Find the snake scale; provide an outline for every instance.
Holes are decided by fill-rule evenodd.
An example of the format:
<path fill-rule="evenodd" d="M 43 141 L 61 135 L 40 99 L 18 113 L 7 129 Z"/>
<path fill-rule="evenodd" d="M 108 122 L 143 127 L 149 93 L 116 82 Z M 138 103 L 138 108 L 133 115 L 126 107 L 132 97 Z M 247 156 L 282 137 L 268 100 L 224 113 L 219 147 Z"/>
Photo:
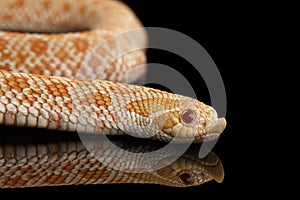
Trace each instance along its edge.
<path fill-rule="evenodd" d="M 133 12 L 123 2 L 104 0 L 60 0 L 56 1 L 44 0 L 0 0 L 0 124 L 8 126 L 15 126 L 41 128 L 65 131 L 75 131 L 84 133 L 118 135 L 129 134 L 139 137 L 148 137 L 167 142 L 171 141 L 175 137 L 181 143 L 192 139 L 197 142 L 218 137 L 226 127 L 226 119 L 217 117 L 217 112 L 211 107 L 195 99 L 150 88 L 128 84 L 137 80 L 144 74 L 146 69 L 137 67 L 146 63 L 145 50 L 138 50 L 132 51 L 117 58 L 103 69 L 97 70 L 98 64 L 112 52 L 119 48 L 117 44 L 108 45 L 108 49 L 98 51 L 96 56 L 88 57 L 89 52 L 104 42 L 125 31 L 143 27 Z M 81 145 L 64 143 L 62 153 L 67 156 L 66 161 L 71 156 L 67 149 L 82 151 Z M 90 68 L 83 71 L 84 76 L 77 76 L 82 63 L 85 58 Z M 143 43 L 146 39 L 146 35 L 141 34 L 139 39 L 127 38 L 128 42 Z M 23 147 L 20 154 L 27 155 L 24 151 L 30 152 L 31 147 Z M 3 151 L 7 147 L 0 147 L 0 159 L 5 159 Z M 5 185 L 1 182 L 0 187 L 14 187 L 14 185 Z M 136 177 L 135 182 L 143 182 L 143 178 Z M 0 180 L 7 178 L 0 171 Z M 16 159 L 15 166 L 9 170 L 18 170 Z M 82 162 L 88 161 L 89 157 L 85 155 Z M 118 181 L 107 179 L 108 183 Z M 101 71 L 101 80 L 99 80 L 99 71 Z M 109 175 L 110 171 L 101 174 Z M 56 170 L 50 167 L 49 171 Z M 128 75 L 128 71 L 134 72 Z M 21 184 L 15 186 L 26 186 Z"/>

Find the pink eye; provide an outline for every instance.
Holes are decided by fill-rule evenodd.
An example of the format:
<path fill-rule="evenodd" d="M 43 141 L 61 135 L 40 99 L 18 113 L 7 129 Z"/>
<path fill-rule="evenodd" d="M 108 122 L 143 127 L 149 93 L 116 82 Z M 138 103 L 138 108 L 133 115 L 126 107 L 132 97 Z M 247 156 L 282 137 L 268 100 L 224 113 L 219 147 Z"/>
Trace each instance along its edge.
<path fill-rule="evenodd" d="M 193 111 L 189 109 L 185 110 L 182 112 L 182 113 L 181 117 L 184 123 L 189 124 L 193 122 L 196 116 L 194 112 L 195 111 Z"/>

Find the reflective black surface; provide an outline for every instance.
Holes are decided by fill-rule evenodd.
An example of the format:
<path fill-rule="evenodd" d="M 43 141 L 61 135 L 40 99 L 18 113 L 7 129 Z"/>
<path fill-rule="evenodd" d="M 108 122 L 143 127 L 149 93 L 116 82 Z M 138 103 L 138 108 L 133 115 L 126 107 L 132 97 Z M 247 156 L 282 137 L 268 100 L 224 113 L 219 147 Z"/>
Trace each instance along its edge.
<path fill-rule="evenodd" d="M 206 49 L 213 59 L 221 72 L 226 87 L 228 106 L 227 118 L 228 125 L 213 150 L 222 161 L 225 171 L 224 181 L 220 184 L 213 181 L 207 183 L 200 186 L 187 188 L 175 188 L 157 185 L 103 185 L 69 186 L 15 189 L 10 189 L 0 190 L 0 195 L 10 195 L 9 197 L 35 198 L 40 199 L 46 196 L 52 198 L 57 198 L 61 197 L 69 199 L 77 197 L 80 195 L 90 199 L 122 198 L 136 199 L 142 199 L 146 196 L 153 199 L 163 198 L 162 195 L 171 197 L 175 196 L 181 199 L 193 198 L 206 199 L 240 197 L 244 197 L 237 194 L 237 190 L 245 195 L 256 195 L 252 190 L 257 190 L 256 185 L 251 184 L 256 175 L 253 171 L 253 167 L 249 168 L 255 161 L 255 155 L 251 153 L 246 153 L 250 150 L 247 145 L 253 138 L 253 133 L 249 131 L 249 123 L 245 122 L 244 115 L 248 115 L 247 104 L 238 85 L 242 79 L 239 75 L 243 70 L 232 66 L 234 62 L 234 57 L 231 44 L 234 37 L 238 34 L 235 29 L 233 30 L 231 20 L 226 17 L 227 10 L 220 13 L 216 10 L 215 5 L 197 5 L 190 2 L 178 2 L 172 1 L 167 5 L 162 5 L 161 1 L 147 1 L 126 1 L 133 9 L 137 14 L 145 26 L 150 26 L 163 27 L 177 30 L 191 37 L 196 40 Z M 149 51 L 148 56 L 149 62 L 158 62 L 162 63 L 183 69 L 191 81 L 202 101 L 209 103 L 210 100 L 206 86 L 202 79 L 187 70 L 188 64 L 183 60 L 167 53 L 162 55 L 161 52 Z M 14 132 L 24 131 L 21 129 L 9 129 L 1 127 L 0 132 L 7 134 Z M 22 137 L 15 140 L 24 141 Z M 255 163 L 254 168 L 258 168 Z"/>
<path fill-rule="evenodd" d="M 50 177 L 53 172 L 51 167 L 49 168 L 49 162 L 61 168 L 61 160 L 67 160 L 69 167 L 84 164 L 88 165 L 88 160 L 79 164 L 78 161 L 68 160 L 67 155 L 72 152 L 67 151 L 67 146 L 78 149 L 77 155 L 81 155 L 81 160 L 87 159 L 84 155 L 90 154 L 95 158 L 104 166 L 108 167 L 107 173 L 115 174 L 114 170 L 133 174 L 141 173 L 150 178 L 144 179 L 144 184 L 156 184 L 165 185 L 171 187 L 183 187 L 198 186 L 212 180 L 221 183 L 224 178 L 224 170 L 221 161 L 216 154 L 210 152 L 204 157 L 199 157 L 200 144 L 195 144 L 191 145 L 182 143 L 169 144 L 153 140 L 136 138 L 129 136 L 109 136 L 86 134 L 85 137 L 79 136 L 73 132 L 63 132 L 30 128 L 2 127 L 8 134 L 0 134 L 0 175 L 0 187 L 17 187 L 21 186 L 17 184 L 6 185 L 11 180 L 7 174 L 10 170 L 15 170 L 16 179 L 21 179 L 22 174 L 35 180 L 37 171 L 41 169 L 49 169 L 49 174 L 45 174 L 41 177 Z M 27 160 L 35 160 L 38 164 L 32 163 L 24 166 L 24 162 L 18 162 L 24 159 L 17 152 L 26 152 L 33 147 L 37 147 L 37 158 L 32 159 L 32 154 Z M 57 184 L 63 185 L 75 183 L 53 182 L 48 183 L 44 182 L 36 186 L 34 182 L 26 187 L 34 187 L 47 185 L 49 186 Z M 48 156 L 57 158 L 57 161 L 49 160 L 45 163 L 37 159 Z M 93 166 L 98 165 L 94 159 L 89 165 Z M 38 151 L 38 149 L 43 149 L 46 148 L 46 151 Z M 26 168 L 30 166 L 32 170 Z M 96 180 L 95 184 L 100 184 Z M 12 160 L 18 160 L 13 163 Z M 119 183 L 125 183 L 120 180 Z M 10 151 L 13 147 L 14 151 Z M 1 170 L 4 170 L 3 175 Z M 83 171 L 78 173 L 84 173 Z"/>

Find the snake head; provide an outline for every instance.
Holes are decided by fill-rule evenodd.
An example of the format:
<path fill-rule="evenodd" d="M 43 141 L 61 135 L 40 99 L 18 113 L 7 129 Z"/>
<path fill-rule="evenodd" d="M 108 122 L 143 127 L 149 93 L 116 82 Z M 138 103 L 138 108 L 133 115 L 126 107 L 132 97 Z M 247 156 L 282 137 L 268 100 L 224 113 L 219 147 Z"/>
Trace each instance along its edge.
<path fill-rule="evenodd" d="M 195 186 L 200 185 L 211 180 L 214 180 L 219 183 L 223 182 L 224 174 L 224 170 L 221 162 L 219 158 L 215 154 L 211 152 L 205 157 L 201 159 L 197 157 L 197 153 L 186 153 L 177 160 L 171 164 L 154 172 L 153 176 L 154 176 L 153 180 L 156 180 L 160 184 L 171 186 L 180 187 L 184 187 Z"/>
<path fill-rule="evenodd" d="M 226 126 L 226 120 L 223 118 L 218 118 L 218 114 L 214 108 L 203 103 L 197 100 L 179 95 L 176 95 L 177 103 L 174 103 L 173 108 L 163 114 L 157 121 L 160 125 L 161 135 L 163 135 L 162 139 L 168 141 L 172 140 L 174 137 L 180 141 L 188 141 L 193 140 L 194 142 L 198 142 L 209 141 L 217 138 L 222 133 Z"/>

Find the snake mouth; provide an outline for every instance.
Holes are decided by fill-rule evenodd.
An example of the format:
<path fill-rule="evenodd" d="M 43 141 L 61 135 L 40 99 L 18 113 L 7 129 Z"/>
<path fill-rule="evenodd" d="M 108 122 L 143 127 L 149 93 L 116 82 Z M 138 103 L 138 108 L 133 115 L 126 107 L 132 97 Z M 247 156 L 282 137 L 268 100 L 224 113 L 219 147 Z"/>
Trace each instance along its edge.
<path fill-rule="evenodd" d="M 206 136 L 206 139 L 212 140 L 218 137 L 219 137 L 219 136 L 224 130 L 227 124 L 226 120 L 224 119 L 226 118 L 218 118 L 216 122 L 211 125 L 208 129 L 205 138 Z"/>

